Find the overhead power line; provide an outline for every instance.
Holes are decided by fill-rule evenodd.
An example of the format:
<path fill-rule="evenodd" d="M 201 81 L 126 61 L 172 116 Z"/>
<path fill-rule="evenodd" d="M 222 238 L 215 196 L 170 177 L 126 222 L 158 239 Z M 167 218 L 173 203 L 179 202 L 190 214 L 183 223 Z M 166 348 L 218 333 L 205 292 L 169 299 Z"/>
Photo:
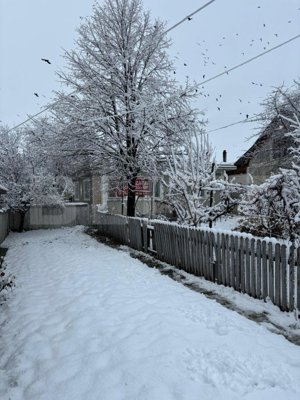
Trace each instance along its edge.
<path fill-rule="evenodd" d="M 205 80 L 199 83 L 199 86 L 203 85 L 226 74 L 228 75 L 228 73 L 243 66 L 268 53 L 276 49 L 281 47 L 286 44 L 290 43 L 291 41 L 295 40 L 300 37 L 300 34 L 293 37 L 288 40 L 277 45 L 272 48 L 257 55 L 225 71 Z M 142 109 L 146 109 L 146 107 L 145 106 L 141 106 L 129 111 L 128 111 L 115 115 L 103 117 L 99 117 L 94 119 L 88 122 L 103 120 L 120 116 L 124 116 L 125 115 Z M 159 102 L 154 102 L 147 105 L 147 107 L 153 106 L 164 102 L 160 101 L 157 101 Z M 233 124 L 241 123 L 242 121 L 234 123 Z M 249 122 L 249 119 L 244 120 Z"/>
<path fill-rule="evenodd" d="M 197 13 L 199 12 L 208 6 L 216 0 L 211 0 L 184 18 L 174 25 L 169 28 L 164 32 L 165 34 L 169 32 L 174 29 L 181 24 L 186 21 Z M 59 100 L 55 102 L 44 108 L 44 109 L 30 117 L 21 123 L 11 128 L 8 132 L 9 132 L 25 124 L 34 119 L 34 118 L 48 110 L 57 104 L 57 103 L 61 101 Z M 66 96 L 69 96 L 75 93 L 77 91 L 74 91 L 70 93 Z"/>
<path fill-rule="evenodd" d="M 227 74 L 227 75 L 232 71 L 253 61 L 276 49 L 277 49 L 297 39 L 300 37 L 300 34 L 297 35 L 291 38 L 286 41 L 279 44 L 245 61 L 235 66 L 212 77 L 201 82 L 202 85 L 211 81 L 223 75 Z"/>
<path fill-rule="evenodd" d="M 188 20 L 192 18 L 192 16 L 193 16 L 208 6 L 214 2 L 216 0 L 211 0 L 190 14 L 188 15 L 177 23 L 166 30 L 165 33 L 169 33 L 169 32 L 177 27 Z"/>
<path fill-rule="evenodd" d="M 199 83 L 199 85 L 203 85 L 222 76 L 226 74 L 227 76 L 231 72 L 263 56 L 268 53 L 281 47 L 299 38 L 300 34 L 295 36 L 257 55 L 249 59 L 218 74 Z M 50 109 L 62 100 L 58 100 L 45 108 L 39 112 L 30 117 L 26 120 L 16 126 L 12 127 L 8 132 L 9 132 L 19 127 L 32 120 L 37 116 Z M 115 115 L 111 116 L 101 117 L 94 119 L 94 121 L 99 120 L 103 120 L 111 118 L 118 116 L 123 116 L 136 110 L 134 108 L 133 110 Z M 216 0 L 212 0 L 203 6 L 190 15 L 193 15 L 201 10 Z M 186 17 L 170 28 L 165 33 L 176 27 L 189 17 Z M 77 91 L 74 91 L 67 95 L 68 97 Z M 140 106 L 137 110 L 141 108 Z M 151 106 L 151 104 L 148 105 Z"/>
<path fill-rule="evenodd" d="M 206 133 L 210 133 L 224 129 L 238 124 L 250 122 L 255 122 L 260 120 L 255 117 L 253 117 L 251 118 L 245 119 L 237 121 L 233 123 L 231 123 L 227 125 L 223 126 L 207 131 L 206 132 Z"/>

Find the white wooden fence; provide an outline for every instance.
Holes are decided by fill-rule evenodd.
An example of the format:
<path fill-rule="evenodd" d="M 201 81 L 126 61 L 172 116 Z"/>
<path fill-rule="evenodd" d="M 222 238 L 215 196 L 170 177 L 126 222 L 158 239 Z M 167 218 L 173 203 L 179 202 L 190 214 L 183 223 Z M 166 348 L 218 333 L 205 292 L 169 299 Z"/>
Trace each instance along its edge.
<path fill-rule="evenodd" d="M 105 214 L 98 214 L 98 228 L 101 233 L 110 237 L 137 250 L 153 253 L 159 259 L 195 275 L 200 276 L 217 283 L 232 287 L 236 290 L 250 295 L 255 298 L 264 299 L 268 298 L 283 311 L 291 311 L 296 308 L 300 309 L 300 248 L 289 247 L 273 240 L 266 240 L 255 238 L 249 235 L 222 233 L 214 230 L 186 227 L 154 220 L 150 220 Z"/>

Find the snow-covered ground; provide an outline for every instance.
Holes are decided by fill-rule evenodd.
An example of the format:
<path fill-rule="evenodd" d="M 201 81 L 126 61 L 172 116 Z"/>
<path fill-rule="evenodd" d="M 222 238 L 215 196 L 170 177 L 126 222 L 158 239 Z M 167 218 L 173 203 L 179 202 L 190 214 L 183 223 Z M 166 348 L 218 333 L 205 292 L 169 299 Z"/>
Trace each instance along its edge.
<path fill-rule="evenodd" d="M 253 400 L 300 399 L 300 348 L 278 335 L 205 297 L 160 274 L 158 270 L 150 269 L 124 252 L 110 248 L 93 240 L 78 227 L 56 230 L 27 232 L 22 234 L 11 234 L 3 245 L 10 247 L 6 257 L 7 270 L 16 276 L 16 286 L 0 309 L 0 400 L 175 400 L 244 399 Z"/>

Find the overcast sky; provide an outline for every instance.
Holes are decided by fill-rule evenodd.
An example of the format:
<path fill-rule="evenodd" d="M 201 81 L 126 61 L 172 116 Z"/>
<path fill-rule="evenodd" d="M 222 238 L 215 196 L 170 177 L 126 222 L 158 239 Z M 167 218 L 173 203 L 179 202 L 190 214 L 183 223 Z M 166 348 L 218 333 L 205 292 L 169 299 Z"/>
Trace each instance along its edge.
<path fill-rule="evenodd" d="M 64 67 L 63 50 L 72 48 L 76 35 L 76 29 L 81 21 L 80 17 L 91 15 L 93 0 L 0 0 L 0 120 L 5 124 L 12 126 L 21 122 L 47 105 L 53 96 L 52 91 L 60 88 L 55 72 Z M 216 75 L 300 33 L 300 0 L 216 0 L 216 1 L 169 33 L 173 43 L 170 49 L 170 56 L 174 60 L 177 79 L 182 82 L 187 75 L 192 80 L 199 82 Z M 300 77 L 300 37 L 294 41 L 228 74 L 222 76 L 204 85 L 203 95 L 199 97 L 196 106 L 205 112 L 208 120 L 207 131 L 244 119 L 248 113 L 249 118 L 261 110 L 260 103 L 273 88 L 284 83 L 289 86 Z M 227 149 L 230 161 L 235 161 L 253 142 L 253 137 L 250 141 L 246 140 L 257 131 L 257 123 L 246 123 L 209 133 L 219 161 L 223 149 Z M 197 9 L 209 0 L 143 0 L 145 9 L 150 9 L 154 18 L 158 17 L 166 22 L 169 27 Z M 49 58 L 51 65 L 42 62 L 40 58 Z M 35 91 L 39 94 L 39 98 L 33 95 Z"/>

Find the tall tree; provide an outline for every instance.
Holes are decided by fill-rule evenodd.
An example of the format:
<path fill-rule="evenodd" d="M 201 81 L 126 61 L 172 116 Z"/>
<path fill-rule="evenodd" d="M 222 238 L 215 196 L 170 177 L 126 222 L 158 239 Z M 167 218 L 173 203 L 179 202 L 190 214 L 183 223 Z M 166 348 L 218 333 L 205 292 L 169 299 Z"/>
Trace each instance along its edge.
<path fill-rule="evenodd" d="M 128 186 L 127 214 L 131 216 L 135 214 L 136 195 L 135 190 L 136 179 L 141 172 L 151 173 L 157 167 L 157 157 L 163 150 L 167 142 L 176 142 L 180 140 L 180 135 L 196 117 L 196 112 L 189 106 L 189 99 L 196 95 L 196 86 L 188 83 L 183 87 L 179 87 L 174 79 L 174 70 L 167 53 L 170 43 L 166 36 L 164 24 L 157 20 L 152 23 L 149 12 L 143 12 L 141 0 L 105 0 L 103 5 L 95 4 L 91 18 L 87 18 L 78 30 L 77 49 L 70 51 L 66 51 L 67 71 L 60 73 L 61 80 L 69 87 L 76 90 L 72 95 L 67 96 L 62 93 L 58 94 L 59 101 L 55 109 L 55 116 L 60 129 L 60 148 L 79 157 L 84 157 L 92 167 L 100 168 L 103 173 L 122 179 Z"/>

